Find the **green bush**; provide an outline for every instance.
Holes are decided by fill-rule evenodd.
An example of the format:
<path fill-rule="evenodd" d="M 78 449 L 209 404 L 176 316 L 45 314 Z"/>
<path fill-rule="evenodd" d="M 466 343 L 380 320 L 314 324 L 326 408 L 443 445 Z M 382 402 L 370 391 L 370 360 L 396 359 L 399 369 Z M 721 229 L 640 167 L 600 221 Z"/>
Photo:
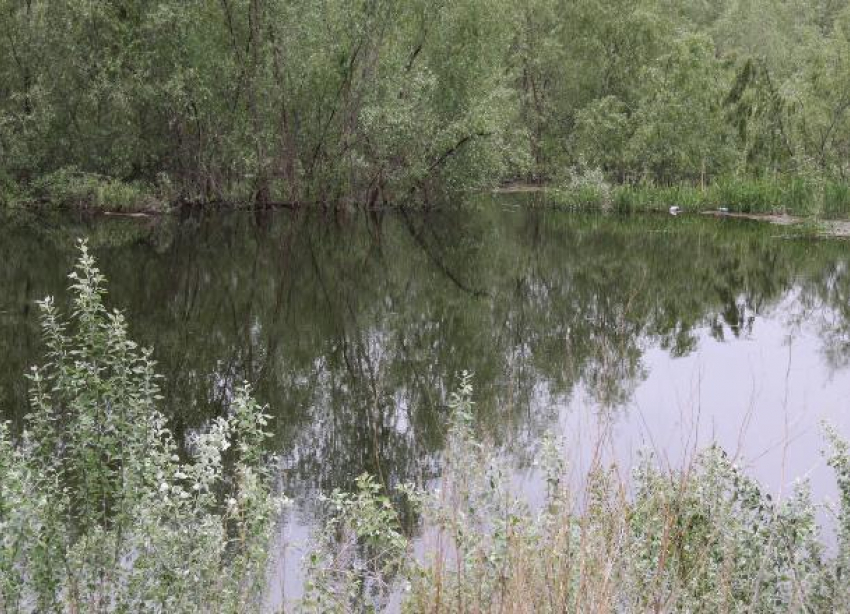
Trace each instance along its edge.
<path fill-rule="evenodd" d="M 538 511 L 512 492 L 510 471 L 494 450 L 473 435 L 474 408 L 469 375 L 451 401 L 452 415 L 440 487 L 412 496 L 424 518 L 423 557 L 408 557 L 407 564 L 396 564 L 382 580 L 404 592 L 404 612 L 691 612 L 848 612 L 850 593 L 841 578 L 850 554 L 850 455 L 847 444 L 828 429 L 827 436 L 833 447 L 827 458 L 838 476 L 840 502 L 837 556 L 826 554 L 807 483 L 799 483 L 784 500 L 775 500 L 717 447 L 707 448 L 680 471 L 660 470 L 650 454 L 641 458 L 628 484 L 616 468 L 596 461 L 575 490 L 560 445 L 551 437 L 544 439 L 538 466 L 547 497 Z M 381 522 L 365 523 L 386 539 L 399 533 L 396 516 L 382 511 Z M 372 502 L 380 499 L 373 482 L 361 478 L 361 493 L 355 497 Z M 350 612 L 349 603 L 326 602 L 326 612 Z M 334 594 L 325 574 L 317 579 L 326 594 Z M 393 552 L 403 552 L 403 547 L 395 543 Z M 348 575 L 349 586 L 359 584 Z M 363 516 L 375 519 L 374 510 Z"/>
<path fill-rule="evenodd" d="M 60 207 L 85 208 L 113 211 L 156 210 L 164 207 L 164 200 L 155 194 L 155 190 L 144 184 L 126 182 L 97 174 L 80 172 L 73 168 L 65 168 L 39 178 L 29 189 L 30 197 L 38 202 Z"/>
<path fill-rule="evenodd" d="M 156 405 L 162 400 L 150 351 L 139 348 L 128 336 L 124 315 L 104 307 L 104 280 L 83 242 L 79 262 L 70 277 L 74 296 L 71 320 L 63 320 L 50 297 L 40 303 L 47 361 L 30 372 L 31 409 L 23 435 L 13 440 L 6 425 L 0 426 L 0 612 L 243 612 L 259 604 L 263 593 L 271 531 L 281 501 L 272 494 L 272 466 L 262 453 L 267 415 L 251 396 L 248 385 L 235 389 L 228 416 L 213 420 L 203 431 L 193 434 L 188 443 L 189 460 L 181 460 L 180 451 Z"/>

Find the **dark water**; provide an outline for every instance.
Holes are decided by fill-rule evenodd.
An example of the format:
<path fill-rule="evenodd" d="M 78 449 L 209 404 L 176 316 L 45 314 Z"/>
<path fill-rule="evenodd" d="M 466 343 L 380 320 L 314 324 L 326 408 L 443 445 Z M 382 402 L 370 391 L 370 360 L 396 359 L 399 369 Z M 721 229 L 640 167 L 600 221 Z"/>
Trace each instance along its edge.
<path fill-rule="evenodd" d="M 574 456 L 577 474 L 604 432 L 611 456 L 626 459 L 642 445 L 654 448 L 662 460 L 675 465 L 694 445 L 716 440 L 740 456 L 752 473 L 779 491 L 797 477 L 812 476 L 815 493 L 829 494 L 831 479 L 821 457 L 820 419 L 828 419 L 850 436 L 850 318 L 850 243 L 794 237 L 776 226 L 692 216 L 616 217 L 525 208 L 520 200 L 483 200 L 460 210 L 431 213 L 356 213 L 328 217 L 279 211 L 262 217 L 244 213 L 149 220 L 103 218 L 96 220 L 20 216 L 3 219 L 0 240 L 0 411 L 19 426 L 26 409 L 25 368 L 39 360 L 38 320 L 33 301 L 51 293 L 63 300 L 77 236 L 87 236 L 108 278 L 111 304 L 127 311 L 133 336 L 153 348 L 166 379 L 166 409 L 180 433 L 219 413 L 234 384 L 247 378 L 274 413 L 275 446 L 287 456 L 286 489 L 298 501 L 317 491 L 346 486 L 363 470 L 377 473 L 387 483 L 435 477 L 445 429 L 447 397 L 460 370 L 474 371 L 480 426 L 513 458 L 519 475 L 529 466 L 544 431 L 560 432 Z"/>

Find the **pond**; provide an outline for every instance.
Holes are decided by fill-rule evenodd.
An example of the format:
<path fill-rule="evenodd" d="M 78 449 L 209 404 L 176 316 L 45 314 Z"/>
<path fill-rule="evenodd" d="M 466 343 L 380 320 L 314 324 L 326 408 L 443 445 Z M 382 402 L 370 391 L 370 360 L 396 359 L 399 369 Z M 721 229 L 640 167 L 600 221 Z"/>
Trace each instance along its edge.
<path fill-rule="evenodd" d="M 248 379 L 273 413 L 274 445 L 286 458 L 285 490 L 297 503 L 287 529 L 291 542 L 306 537 L 315 517 L 315 493 L 351 486 L 354 477 L 367 470 L 388 484 L 435 479 L 446 428 L 446 401 L 462 370 L 473 371 L 478 425 L 516 468 L 517 483 L 534 497 L 533 461 L 544 432 L 561 436 L 577 476 L 598 455 L 627 464 L 641 448 L 653 449 L 660 462 L 679 467 L 698 448 L 715 441 L 737 456 L 749 472 L 779 494 L 798 478 L 810 477 L 816 499 L 834 493 L 832 477 L 821 456 L 823 419 L 850 436 L 850 252 L 846 241 L 807 238 L 767 224 L 701 216 L 625 216 L 575 213 L 534 206 L 526 195 L 481 198 L 461 208 L 423 212 L 379 211 L 329 215 L 283 211 L 259 215 L 241 212 L 140 219 L 22 214 L 0 219 L 0 415 L 19 429 L 26 410 L 26 368 L 41 360 L 36 300 L 50 293 L 63 305 L 77 237 L 87 237 L 109 281 L 109 304 L 127 311 L 133 337 L 154 349 L 164 380 L 164 408 L 179 435 L 223 411 L 235 384 Z"/>

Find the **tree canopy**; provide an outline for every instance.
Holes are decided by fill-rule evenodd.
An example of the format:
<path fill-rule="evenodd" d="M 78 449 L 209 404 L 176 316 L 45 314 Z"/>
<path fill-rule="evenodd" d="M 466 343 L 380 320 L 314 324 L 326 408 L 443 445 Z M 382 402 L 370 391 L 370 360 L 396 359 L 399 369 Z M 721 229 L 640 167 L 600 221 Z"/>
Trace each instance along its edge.
<path fill-rule="evenodd" d="M 21 191 L 38 195 L 75 182 L 98 186 L 119 182 L 187 201 L 319 202 L 384 202 L 419 192 L 476 189 L 508 180 L 556 180 L 568 169 L 599 169 L 615 181 L 706 182 L 721 176 L 807 173 L 845 179 L 850 139 L 850 4 L 845 0 L 531 0 L 521 3 L 504 0 L 326 0 L 112 1 L 61 0 L 0 0 L 0 192 L 2 201 Z"/>

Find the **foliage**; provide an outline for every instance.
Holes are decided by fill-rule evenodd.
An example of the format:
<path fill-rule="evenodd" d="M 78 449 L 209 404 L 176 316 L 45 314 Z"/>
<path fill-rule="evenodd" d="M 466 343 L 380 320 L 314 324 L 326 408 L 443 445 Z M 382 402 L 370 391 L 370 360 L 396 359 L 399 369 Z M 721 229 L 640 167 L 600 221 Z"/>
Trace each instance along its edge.
<path fill-rule="evenodd" d="M 425 530 L 426 559 L 393 568 L 406 570 L 409 585 L 402 607 L 407 612 L 698 611 L 755 612 L 797 611 L 828 612 L 846 610 L 848 593 L 840 580 L 847 556 L 847 474 L 850 468 L 847 444 L 830 431 L 834 451 L 828 457 L 837 474 L 842 498 L 838 557 L 829 556 L 821 544 L 815 509 L 805 483 L 798 484 L 791 496 L 778 502 L 746 476 L 721 449 L 712 447 L 697 455 L 688 467 L 670 472 L 658 469 L 649 454 L 634 467 L 632 495 L 615 468 L 596 463 L 583 480 L 585 490 L 574 492 L 557 442 L 550 438 L 543 441 L 539 475 L 546 485 L 547 499 L 537 512 L 511 493 L 508 476 L 500 469 L 491 451 L 474 436 L 470 378 L 466 373 L 451 402 L 452 420 L 440 489 L 418 494 Z M 373 513 L 365 512 L 366 535 L 394 535 L 386 524 L 373 525 Z M 343 500 L 373 500 L 376 490 L 374 484 L 361 477 L 360 494 Z"/>
<path fill-rule="evenodd" d="M 389 498 L 381 493 L 382 489 L 369 474 L 363 474 L 356 481 L 356 492 L 350 495 L 336 489 L 328 499 L 330 517 L 316 541 L 314 548 L 305 558 L 307 575 L 305 595 L 300 604 L 300 611 L 317 613 L 379 611 L 386 603 L 391 591 L 393 577 L 405 567 L 409 544 L 401 533 L 398 515 Z"/>
<path fill-rule="evenodd" d="M 31 405 L 24 434 L 14 442 L 4 424 L 0 434 L 0 610 L 20 612 L 64 611 L 75 612 L 149 611 L 154 612 L 242 612 L 244 604 L 259 603 L 264 588 L 270 533 L 281 501 L 273 495 L 272 468 L 263 457 L 262 447 L 268 415 L 252 398 L 247 384 L 233 390 L 229 412 L 188 438 L 189 459 L 182 459 L 179 447 L 156 406 L 162 400 L 150 350 L 140 349 L 128 336 L 127 325 L 121 312 L 106 310 L 104 279 L 83 242 L 77 267 L 70 276 L 74 298 L 71 321 L 63 320 L 50 297 L 41 302 L 43 340 L 47 349 L 47 362 L 29 373 Z"/>
<path fill-rule="evenodd" d="M 512 157 L 513 94 L 506 86 L 503 51 L 509 31 L 496 10 L 479 0 L 448 3 L 419 0 L 415 2 L 284 2 L 280 0 L 230 0 L 218 3 L 132 1 L 105 5 L 69 0 L 59 2 L 4 0 L 0 3 L 4 32 L 0 45 L 0 172 L 26 185 L 66 167 L 131 183 L 168 184 L 171 198 L 195 201 L 239 200 L 259 203 L 349 200 L 378 201 L 427 186 L 437 176 L 447 185 L 465 189 L 490 181 Z"/>
<path fill-rule="evenodd" d="M 148 208 L 155 201 L 364 204 L 406 200 L 410 195 L 477 190 L 510 180 L 557 181 L 566 168 L 589 165 L 614 183 L 707 184 L 726 176 L 762 177 L 785 173 L 846 183 L 850 125 L 850 6 L 843 2 L 651 0 L 534 0 L 520 4 L 503 0 L 326 1 L 243 0 L 92 3 L 79 0 L 0 0 L 0 199 L 8 203 L 46 202 Z"/>
<path fill-rule="evenodd" d="M 707 173 L 712 176 L 729 168 L 732 150 L 728 147 L 728 129 L 724 121 L 721 103 L 726 85 L 720 62 L 716 59 L 712 43 L 707 36 L 687 35 L 671 41 L 669 50 L 644 69 L 637 97 L 637 110 L 632 118 L 635 128 L 627 147 L 627 159 L 631 159 L 636 172 L 659 183 L 687 180 L 704 180 Z"/>
<path fill-rule="evenodd" d="M 39 203 L 45 203 L 60 207 L 107 209 L 112 211 L 133 210 L 153 210 L 162 208 L 164 203 L 168 201 L 169 195 L 165 194 L 160 198 L 151 187 L 138 182 L 130 183 L 91 173 L 82 173 L 68 168 L 64 168 L 39 178 L 28 187 L 29 199 Z M 27 200 L 19 197 L 15 200 L 22 201 Z"/>
<path fill-rule="evenodd" d="M 557 204 L 573 208 L 605 209 L 611 207 L 620 212 L 667 212 L 671 206 L 677 206 L 684 212 L 716 212 L 722 209 L 733 213 L 760 214 L 787 214 L 828 218 L 846 217 L 850 211 L 850 191 L 844 182 L 824 179 L 816 176 L 740 177 L 724 176 L 703 187 L 686 183 L 668 185 L 645 182 L 634 184 L 609 185 L 601 177 L 583 176 L 580 180 L 572 179 L 557 187 L 547 190 L 547 199 Z"/>
<path fill-rule="evenodd" d="M 599 168 L 580 170 L 574 167 L 569 167 L 562 184 L 557 190 L 557 194 L 562 195 L 565 200 L 569 200 L 569 204 L 581 208 L 588 207 L 606 209 L 611 207 L 613 190 L 606 179 L 604 174 Z"/>

